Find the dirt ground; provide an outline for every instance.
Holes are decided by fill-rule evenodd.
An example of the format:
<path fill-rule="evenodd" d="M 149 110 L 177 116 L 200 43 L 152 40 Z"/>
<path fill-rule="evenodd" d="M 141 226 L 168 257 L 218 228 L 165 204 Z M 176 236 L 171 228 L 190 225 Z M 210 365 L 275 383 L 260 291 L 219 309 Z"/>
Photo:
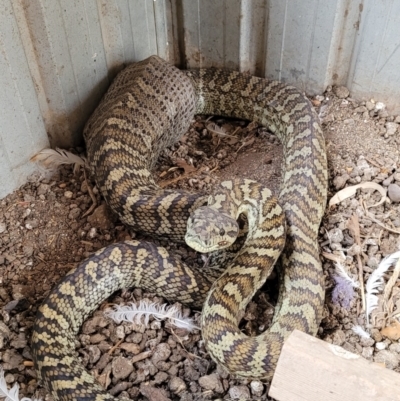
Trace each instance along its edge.
<path fill-rule="evenodd" d="M 335 262 L 341 262 L 350 277 L 365 284 L 384 256 L 400 250 L 400 117 L 390 116 L 379 101 L 357 102 L 350 98 L 346 88 L 338 87 L 311 99 L 322 119 L 329 161 L 329 199 L 343 187 L 373 182 L 389 189 L 389 196 L 380 206 L 370 207 L 381 199 L 381 194 L 370 189 L 360 189 L 356 194 L 327 210 L 320 231 L 321 256 L 326 279 L 325 315 L 318 334 L 320 338 L 400 372 L 400 323 L 395 323 L 400 311 L 400 280 L 395 281 L 387 298 L 383 296 L 383 287 L 392 275 L 392 268 L 383 277 L 384 281 L 378 293 L 378 304 L 367 325 L 360 288 L 349 295 L 336 278 Z M 86 182 L 82 168 L 75 174 L 70 167 L 63 167 L 52 177 L 39 181 L 36 177 L 17 191 L 0 201 L 0 359 L 9 387 L 18 382 L 23 396 L 51 399 L 38 382 L 30 354 L 29 343 L 36 310 L 49 292 L 67 272 L 98 249 L 111 243 L 135 237 L 107 208 L 92 181 Z M 153 319 L 147 327 L 130 323 L 117 324 L 104 316 L 103 308 L 111 303 L 123 304 L 145 300 L 164 303 L 162 299 L 139 289 L 124 289 L 105 302 L 85 323 L 77 340 L 77 351 L 84 364 L 111 394 L 139 400 L 161 401 L 166 400 L 248 399 L 267 400 L 268 385 L 255 381 L 236 380 L 217 366 L 206 353 L 199 330 L 190 333 Z M 209 193 L 218 181 L 235 177 L 246 177 L 265 183 L 278 192 L 282 151 L 278 140 L 266 130 L 244 122 L 215 118 L 209 121 L 199 116 L 181 141 L 163 153 L 155 173 L 160 184 Z M 271 279 L 248 306 L 241 324 L 242 331 L 252 335 L 263 332 L 271 320 L 276 292 L 276 279 Z M 198 262 L 198 255 L 182 246 L 174 246 L 176 252 L 188 263 Z M 193 316 L 198 323 L 200 313 L 178 305 L 186 316 Z M 353 329 L 357 324 L 367 331 L 369 336 L 356 334 Z M 86 216 L 95 199 L 96 205 L 93 212 Z M 223 133 L 214 128 L 210 123 L 223 127 Z M 160 241 L 162 245 L 169 246 L 168 241 Z"/>

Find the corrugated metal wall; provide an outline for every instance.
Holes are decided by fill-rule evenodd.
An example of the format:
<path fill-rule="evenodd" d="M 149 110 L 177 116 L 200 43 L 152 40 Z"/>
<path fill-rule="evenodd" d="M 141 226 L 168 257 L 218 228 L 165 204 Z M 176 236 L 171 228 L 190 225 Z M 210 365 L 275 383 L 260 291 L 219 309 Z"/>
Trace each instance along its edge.
<path fill-rule="evenodd" d="M 354 97 L 365 98 L 374 97 L 385 102 L 392 111 L 400 112 L 400 1 L 396 0 L 328 0 L 1 0 L 0 5 L 0 157 L 0 198 L 25 181 L 27 176 L 35 167 L 28 162 L 30 156 L 47 145 L 66 147 L 77 145 L 81 140 L 81 131 L 85 121 L 116 73 L 127 63 L 157 54 L 184 68 L 194 68 L 211 65 L 252 72 L 257 75 L 293 83 L 309 93 L 322 92 L 328 84 L 346 84 Z"/>

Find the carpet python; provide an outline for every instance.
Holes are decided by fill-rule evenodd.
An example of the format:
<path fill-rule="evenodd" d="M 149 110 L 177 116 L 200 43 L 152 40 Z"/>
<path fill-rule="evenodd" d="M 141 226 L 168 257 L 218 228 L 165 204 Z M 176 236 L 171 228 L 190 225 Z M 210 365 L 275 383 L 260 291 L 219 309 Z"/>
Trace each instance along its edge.
<path fill-rule="evenodd" d="M 157 186 L 150 172 L 162 150 L 177 141 L 187 130 L 194 114 L 212 114 L 250 120 L 269 128 L 282 142 L 284 155 L 282 181 L 279 197 L 286 223 L 286 241 L 281 257 L 281 281 L 278 303 L 271 327 L 258 337 L 246 337 L 238 329 L 238 315 L 266 278 L 265 263 L 275 260 L 275 253 L 267 247 L 271 242 L 277 251 L 284 243 L 264 228 L 264 217 L 270 215 L 274 224 L 279 220 L 276 203 L 264 202 L 259 207 L 259 216 L 253 232 L 251 227 L 243 249 L 219 279 L 215 281 L 198 271 L 187 267 L 165 249 L 145 241 L 128 241 L 111 245 L 100 250 L 69 273 L 50 294 L 39 309 L 32 336 L 32 353 L 38 376 L 56 400 L 110 400 L 115 398 L 105 392 L 85 370 L 75 354 L 75 337 L 84 319 L 105 299 L 119 288 L 137 286 L 196 308 L 203 307 L 202 334 L 211 357 L 235 375 L 263 380 L 271 379 L 284 341 L 295 328 L 315 336 L 321 319 L 324 296 L 322 269 L 318 254 L 317 236 L 327 197 L 327 170 L 324 138 L 315 112 L 306 97 L 294 87 L 245 74 L 217 69 L 208 69 L 181 71 L 155 56 L 129 66 L 119 73 L 87 123 L 84 132 L 88 158 L 99 189 L 109 205 L 125 224 L 140 232 L 183 242 L 189 216 L 208 201 L 201 195 L 162 189 Z M 245 180 L 235 183 L 225 183 L 225 189 L 242 202 L 259 202 L 251 197 L 258 184 Z M 210 205 L 224 203 L 216 196 L 210 199 Z M 196 219 L 190 222 L 192 233 L 196 231 Z"/>

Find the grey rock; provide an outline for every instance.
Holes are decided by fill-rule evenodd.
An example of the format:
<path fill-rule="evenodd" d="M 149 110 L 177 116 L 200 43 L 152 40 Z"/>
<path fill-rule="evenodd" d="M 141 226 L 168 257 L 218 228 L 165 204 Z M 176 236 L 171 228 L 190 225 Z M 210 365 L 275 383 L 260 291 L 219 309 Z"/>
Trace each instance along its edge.
<path fill-rule="evenodd" d="M 6 370 L 10 370 L 18 368 L 18 367 L 23 361 L 23 357 L 17 352 L 13 349 L 7 349 L 3 354 L 3 358 L 4 365 L 7 364 L 7 366 L 3 366 L 5 371 Z"/>
<path fill-rule="evenodd" d="M 253 396 L 257 397 L 261 397 L 261 394 L 262 396 L 264 389 L 264 385 L 259 381 L 255 381 L 255 380 L 250 383 L 251 392 Z"/>
<path fill-rule="evenodd" d="M 382 182 L 382 185 L 387 187 L 388 186 L 393 182 L 394 177 L 395 176 L 391 175 Z"/>
<path fill-rule="evenodd" d="M 185 382 L 179 377 L 173 377 L 169 382 L 169 389 L 175 394 L 179 394 L 184 391 L 185 391 L 187 387 Z"/>
<path fill-rule="evenodd" d="M 224 389 L 221 381 L 218 375 L 216 374 L 210 374 L 199 378 L 199 382 L 200 386 L 206 390 L 214 391 L 218 393 L 223 393 Z"/>
<path fill-rule="evenodd" d="M 333 183 L 335 187 L 336 190 L 339 190 L 343 188 L 348 180 L 350 179 L 350 176 L 348 174 L 344 174 L 340 176 L 336 176 L 333 181 Z"/>
<path fill-rule="evenodd" d="M 364 347 L 361 355 L 365 358 L 367 359 L 372 357 L 374 350 L 374 348 L 372 347 Z"/>
<path fill-rule="evenodd" d="M 132 362 L 126 358 L 120 356 L 115 358 L 114 358 L 112 362 L 112 372 L 115 380 L 124 379 L 130 375 L 133 372 L 134 368 Z"/>
<path fill-rule="evenodd" d="M 77 208 L 73 208 L 70 212 L 68 216 L 69 219 L 71 220 L 75 220 L 79 217 L 81 213 L 81 209 Z"/>
<path fill-rule="evenodd" d="M 366 106 L 360 106 L 356 108 L 355 107 L 354 112 L 359 113 L 363 113 L 369 110 L 367 108 Z"/>
<path fill-rule="evenodd" d="M 338 243 L 342 242 L 344 238 L 343 231 L 338 228 L 334 228 L 334 229 L 329 230 L 328 235 L 329 240 L 333 243 Z"/>
<path fill-rule="evenodd" d="M 94 316 L 93 318 L 89 319 L 83 324 L 82 331 L 83 334 L 90 334 L 95 333 L 97 328 L 103 328 L 107 326 L 109 322 L 108 323 L 107 319 L 101 316 Z"/>
<path fill-rule="evenodd" d="M 47 193 L 50 187 L 48 184 L 41 183 L 38 187 L 37 190 L 37 195 L 43 195 Z"/>
<path fill-rule="evenodd" d="M 398 124 L 394 122 L 388 122 L 385 124 L 386 130 L 386 134 L 389 136 L 391 136 L 395 134 L 398 130 L 399 124 Z"/>
<path fill-rule="evenodd" d="M 99 360 L 101 356 L 101 352 L 99 348 L 95 345 L 91 345 L 86 348 L 88 352 L 89 356 L 89 363 L 93 364 L 92 365 L 99 361 Z"/>
<path fill-rule="evenodd" d="M 156 384 L 160 384 L 167 381 L 169 377 L 169 375 L 165 372 L 159 372 L 155 375 L 154 379 L 154 383 Z"/>
<path fill-rule="evenodd" d="M 374 361 L 380 363 L 384 363 L 387 369 L 392 369 L 392 370 L 398 367 L 400 362 L 400 356 L 395 352 L 394 352 L 387 350 L 380 350 L 374 357 Z"/>
<path fill-rule="evenodd" d="M 171 354 L 171 350 L 169 345 L 165 343 L 161 343 L 156 346 L 156 347 L 152 356 L 151 360 L 154 365 L 157 365 L 157 362 L 162 361 L 166 361 L 169 357 Z"/>
<path fill-rule="evenodd" d="M 0 234 L 4 233 L 6 230 L 6 224 L 2 222 L 0 222 Z"/>
<path fill-rule="evenodd" d="M 350 94 L 349 90 L 344 86 L 338 86 L 334 88 L 335 95 L 339 98 L 343 99 L 347 98 Z"/>
<path fill-rule="evenodd" d="M 391 201 L 394 202 L 400 202 L 400 186 L 399 186 L 396 184 L 390 184 L 388 187 L 388 195 Z"/>
<path fill-rule="evenodd" d="M 246 400 L 250 399 L 250 394 L 249 390 L 247 386 L 232 386 L 229 390 L 229 395 L 232 400 Z"/>
<path fill-rule="evenodd" d="M 375 109 L 375 104 L 369 101 L 367 101 L 365 105 L 365 106 L 369 112 L 370 111 L 371 111 Z"/>

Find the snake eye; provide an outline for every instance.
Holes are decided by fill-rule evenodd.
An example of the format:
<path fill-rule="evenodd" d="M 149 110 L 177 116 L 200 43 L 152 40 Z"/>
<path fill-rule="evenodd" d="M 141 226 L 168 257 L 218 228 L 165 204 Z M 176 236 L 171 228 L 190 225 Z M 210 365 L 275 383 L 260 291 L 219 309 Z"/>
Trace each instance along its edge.
<path fill-rule="evenodd" d="M 225 235 L 225 230 L 222 228 L 221 228 L 219 233 L 221 236 Z"/>

